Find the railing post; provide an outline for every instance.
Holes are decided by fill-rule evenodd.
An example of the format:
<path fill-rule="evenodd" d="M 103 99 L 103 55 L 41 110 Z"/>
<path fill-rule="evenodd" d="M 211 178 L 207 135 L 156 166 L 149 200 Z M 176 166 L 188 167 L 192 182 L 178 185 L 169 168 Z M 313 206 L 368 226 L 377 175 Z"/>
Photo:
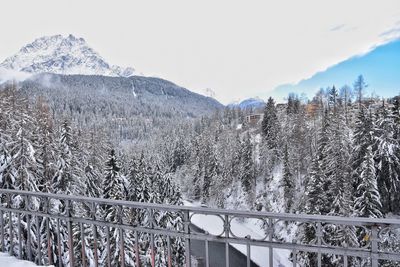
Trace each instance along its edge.
<path fill-rule="evenodd" d="M 271 243 L 273 241 L 274 227 L 273 223 L 273 219 L 271 218 L 269 218 L 268 221 L 268 239 Z M 273 248 L 272 243 L 269 247 L 269 267 L 273 267 Z"/>
<path fill-rule="evenodd" d="M 111 256 L 110 239 L 110 229 L 107 225 L 106 227 L 106 243 L 107 259 L 107 266 L 110 267 L 111 267 Z"/>
<path fill-rule="evenodd" d="M 21 259 L 23 258 L 22 247 L 22 237 L 21 220 L 21 215 L 18 211 L 17 216 L 17 227 L 18 243 L 18 248 L 19 252 L 18 254 L 18 258 Z"/>
<path fill-rule="evenodd" d="M 151 265 L 153 267 L 155 267 L 155 254 L 154 237 L 154 233 L 150 233 L 150 241 Z M 152 209 L 148 209 L 149 219 L 149 225 L 151 229 L 154 229 L 154 213 Z"/>
<path fill-rule="evenodd" d="M 57 237 L 57 254 L 58 266 L 61 267 L 63 263 L 62 264 L 62 259 L 61 244 L 61 240 L 60 223 L 60 219 L 58 218 L 56 219 L 57 231 L 56 233 Z"/>
<path fill-rule="evenodd" d="M 316 234 L 317 240 L 318 252 L 317 257 L 318 267 L 321 267 L 322 265 L 322 257 L 320 247 L 321 249 L 322 241 L 322 236 L 323 238 L 321 222 L 318 222 L 317 225 L 317 229 Z"/>
<path fill-rule="evenodd" d="M 184 230 L 186 235 L 188 235 L 185 238 L 185 255 L 186 267 L 190 267 L 191 265 L 191 261 L 190 242 L 190 215 L 189 210 L 185 210 L 184 213 Z"/>
<path fill-rule="evenodd" d="M 116 208 L 117 208 L 118 214 L 118 223 L 120 226 L 120 228 L 118 229 L 120 237 L 120 251 L 121 267 L 125 267 L 125 253 L 124 249 L 125 247 L 124 232 L 122 227 L 121 227 L 123 223 L 123 206 L 118 205 Z"/>
<path fill-rule="evenodd" d="M 69 254 L 70 266 L 73 267 L 74 267 L 74 260 L 73 241 L 73 230 L 71 216 L 72 218 L 72 211 L 71 200 L 67 200 L 66 209 L 66 215 L 68 218 L 66 223 L 67 223 L 68 238 Z"/>
<path fill-rule="evenodd" d="M 42 263 L 42 259 L 41 242 L 41 234 L 39 228 L 40 230 L 40 219 L 38 214 L 35 218 L 36 225 L 38 230 L 36 234 L 37 234 L 37 242 L 38 246 L 37 247 L 37 251 L 38 265 L 41 265 Z"/>
<path fill-rule="evenodd" d="M 135 262 L 137 267 L 141 266 L 140 265 L 140 259 L 139 246 L 138 242 L 139 242 L 138 236 L 138 232 L 136 231 L 134 232 L 135 244 Z"/>
<path fill-rule="evenodd" d="M 250 243 L 247 243 L 246 246 L 247 257 L 246 258 L 246 266 L 249 267 L 251 266 L 251 248 Z M 252 238 L 248 235 L 247 234 L 246 238 L 250 239 Z"/>
<path fill-rule="evenodd" d="M 1 227 L 0 232 L 1 238 L 2 250 L 3 254 L 6 250 L 5 249 L 5 244 L 4 227 L 4 214 L 2 210 L 0 212 L 0 227 Z"/>
<path fill-rule="evenodd" d="M 86 267 L 87 265 L 86 259 L 86 255 L 85 246 L 86 246 L 85 241 L 84 224 L 82 223 L 80 223 L 81 237 L 81 251 L 82 263 L 81 261 L 82 266 Z"/>
<path fill-rule="evenodd" d="M 167 237 L 167 247 L 168 267 L 172 267 L 172 262 L 171 247 L 171 239 L 169 235 Z"/>
<path fill-rule="evenodd" d="M 13 251 L 14 247 L 13 240 L 13 227 L 12 216 L 12 212 L 10 211 L 8 212 L 9 216 L 9 234 L 10 238 L 9 243 L 10 244 L 9 253 L 10 256 L 13 256 Z M 7 194 L 7 207 L 11 208 L 12 206 L 11 199 L 12 199 L 10 194 Z"/>
<path fill-rule="evenodd" d="M 95 267 L 98 267 L 98 252 L 97 235 L 97 229 L 96 224 L 93 223 L 92 227 L 93 235 L 93 247 L 94 251 L 93 253 L 94 255 Z M 97 203 L 93 202 L 90 208 L 91 214 L 91 219 L 94 221 L 92 222 L 96 221 L 96 204 Z"/>
<path fill-rule="evenodd" d="M 228 215 L 225 215 L 224 218 L 225 223 L 224 224 L 225 235 L 226 239 L 225 244 L 225 255 L 226 267 L 229 267 L 229 244 L 227 240 L 229 237 L 230 226 L 229 217 Z"/>
<path fill-rule="evenodd" d="M 50 231 L 50 198 L 48 197 L 45 198 L 46 204 L 46 208 L 45 212 L 49 215 L 46 219 L 45 217 L 46 223 L 46 229 L 47 247 L 48 261 L 49 265 L 53 265 L 54 264 L 52 250 L 52 243 Z"/>
<path fill-rule="evenodd" d="M 373 225 L 371 228 L 371 267 L 378 267 L 378 229 L 377 225 Z"/>

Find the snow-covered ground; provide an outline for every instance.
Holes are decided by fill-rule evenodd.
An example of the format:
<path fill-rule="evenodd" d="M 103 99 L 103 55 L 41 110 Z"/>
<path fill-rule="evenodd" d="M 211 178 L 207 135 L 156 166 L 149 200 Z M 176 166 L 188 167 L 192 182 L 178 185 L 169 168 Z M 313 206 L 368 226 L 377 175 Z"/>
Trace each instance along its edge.
<path fill-rule="evenodd" d="M 261 239 L 265 236 L 264 231 L 261 227 L 261 222 L 256 219 L 239 220 L 235 219 L 231 221 L 231 229 L 234 234 L 239 237 L 244 237 L 249 235 L 254 239 Z M 217 216 L 209 215 L 195 214 L 192 218 L 191 222 L 197 226 L 213 235 L 220 235 L 223 231 L 223 221 Z M 260 266 L 268 266 L 269 262 L 269 248 L 255 246 L 251 246 L 251 259 Z M 290 250 L 275 249 L 273 250 L 274 260 L 274 266 L 282 267 L 291 266 L 293 265 L 288 259 L 290 254 Z M 247 250 L 246 246 L 238 244 L 230 244 L 245 255 Z M 198 206 L 197 203 L 193 203 L 186 201 L 183 203 L 187 206 Z"/>
<path fill-rule="evenodd" d="M 0 253 L 0 266 L 3 267 L 36 267 L 38 266 L 34 263 L 28 261 L 20 260 L 16 258 L 5 253 Z"/>

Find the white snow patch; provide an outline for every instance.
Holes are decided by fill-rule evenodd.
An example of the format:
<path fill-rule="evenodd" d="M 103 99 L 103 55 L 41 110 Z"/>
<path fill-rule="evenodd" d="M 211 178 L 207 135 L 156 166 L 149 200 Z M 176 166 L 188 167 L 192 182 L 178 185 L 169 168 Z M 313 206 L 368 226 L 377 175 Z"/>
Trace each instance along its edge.
<path fill-rule="evenodd" d="M 136 97 L 137 99 L 137 93 L 136 93 L 134 85 L 132 83 L 132 93 L 135 99 Z"/>
<path fill-rule="evenodd" d="M 35 263 L 18 259 L 5 253 L 0 253 L 0 266 L 9 267 L 37 267 L 37 265 Z"/>
<path fill-rule="evenodd" d="M 261 221 L 256 219 L 245 219 L 243 220 L 235 219 L 231 221 L 231 230 L 236 236 L 241 237 L 249 236 L 253 239 L 261 239 L 265 236 L 264 231 L 261 226 Z M 219 235 L 223 233 L 223 221 L 218 216 L 198 214 L 192 216 L 191 223 L 213 235 Z M 269 248 L 255 246 L 251 246 L 251 259 L 260 266 L 269 266 Z M 289 260 L 290 252 L 289 250 L 273 249 L 274 262 L 274 266 L 292 266 L 292 264 Z M 246 256 L 247 251 L 246 246 L 238 244 L 231 244 L 230 244 Z M 192 203 L 184 200 L 184 205 L 189 206 L 198 206 L 198 203 Z"/>
<path fill-rule="evenodd" d="M 236 129 L 238 130 L 242 129 L 243 124 L 242 126 L 242 124 L 238 124 Z"/>

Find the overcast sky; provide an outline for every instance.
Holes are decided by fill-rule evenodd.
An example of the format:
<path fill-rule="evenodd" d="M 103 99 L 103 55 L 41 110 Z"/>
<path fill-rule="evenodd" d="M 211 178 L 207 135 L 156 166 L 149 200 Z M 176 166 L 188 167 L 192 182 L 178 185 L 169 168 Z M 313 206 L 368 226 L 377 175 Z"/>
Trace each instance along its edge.
<path fill-rule="evenodd" d="M 43 35 L 70 34 L 85 38 L 89 45 L 93 48 L 111 64 L 134 67 L 137 71 L 150 76 L 162 77 L 199 93 L 204 93 L 206 88 L 211 88 L 221 102 L 226 103 L 243 98 L 266 94 L 279 84 L 296 82 L 347 58 L 367 51 L 372 47 L 395 37 L 400 34 L 400 0 L 324 0 L 262 1 L 204 0 L 200 1 L 178 0 L 107 1 L 71 0 L 66 1 L 44 0 L 2 0 L 0 18 L 0 61 L 15 53 L 24 45 Z"/>

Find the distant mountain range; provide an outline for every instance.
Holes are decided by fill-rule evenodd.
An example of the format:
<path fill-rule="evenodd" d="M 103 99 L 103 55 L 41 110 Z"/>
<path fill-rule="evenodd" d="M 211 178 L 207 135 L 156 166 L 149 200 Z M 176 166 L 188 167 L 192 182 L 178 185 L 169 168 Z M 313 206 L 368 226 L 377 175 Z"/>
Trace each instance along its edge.
<path fill-rule="evenodd" d="M 257 108 L 261 108 L 265 107 L 266 104 L 265 101 L 259 98 L 248 98 L 250 99 L 246 99 L 240 102 L 232 103 L 227 105 L 227 107 L 232 108 L 251 109 Z"/>
<path fill-rule="evenodd" d="M 111 65 L 104 60 L 98 53 L 89 46 L 83 38 L 78 38 L 70 34 L 69 36 L 65 37 L 61 35 L 47 36 L 36 39 L 35 41 L 22 47 L 16 54 L 6 59 L 0 64 L 0 68 L 4 68 L 10 70 L 32 73 L 40 73 L 71 74 L 98 75 L 124 77 L 134 76 L 135 72 L 133 68 L 123 68 L 119 66 Z"/>
<path fill-rule="evenodd" d="M 94 109 L 105 104 L 115 105 L 114 113 L 122 117 L 129 113 L 129 116 L 172 117 L 176 116 L 183 117 L 195 117 L 209 114 L 224 107 L 217 100 L 192 92 L 169 81 L 157 78 L 137 76 L 133 68 L 124 68 L 107 63 L 95 50 L 88 46 L 83 38 L 78 38 L 72 35 L 65 37 L 60 35 L 42 37 L 23 47 L 14 55 L 4 60 L 0 65 L 0 83 L 12 79 L 21 81 L 20 85 L 31 97 L 43 95 L 56 107 L 61 101 L 68 105 L 93 105 Z M 17 74 L 23 74 L 23 79 L 18 79 L 11 75 Z"/>
<path fill-rule="evenodd" d="M 321 88 L 325 88 L 334 85 L 338 87 L 345 85 L 352 86 L 358 75 L 362 74 L 368 85 L 368 94 L 374 93 L 383 97 L 392 97 L 400 93 L 400 39 L 392 42 L 379 46 L 364 55 L 356 56 L 335 65 L 324 71 L 318 72 L 311 77 L 303 80 L 296 84 L 286 84 L 278 86 L 269 94 L 275 98 L 281 100 L 286 97 L 289 93 L 294 92 L 299 94 L 304 93 L 310 98 Z"/>

